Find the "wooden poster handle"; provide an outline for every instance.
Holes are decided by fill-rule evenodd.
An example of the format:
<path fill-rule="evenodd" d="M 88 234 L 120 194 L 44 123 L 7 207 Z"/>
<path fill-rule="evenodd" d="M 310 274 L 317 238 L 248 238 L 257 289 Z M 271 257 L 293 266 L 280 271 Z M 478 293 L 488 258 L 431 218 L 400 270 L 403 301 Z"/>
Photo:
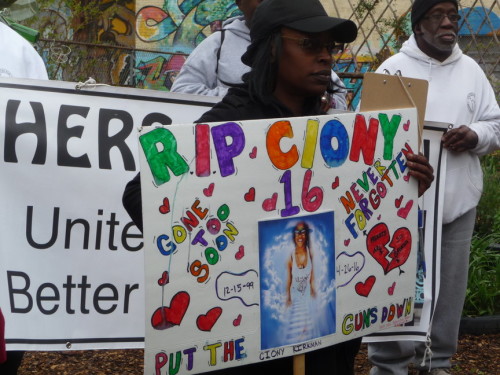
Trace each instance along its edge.
<path fill-rule="evenodd" d="M 301 355 L 297 355 L 293 356 L 293 375 L 305 375 L 305 354 L 299 354 Z"/>

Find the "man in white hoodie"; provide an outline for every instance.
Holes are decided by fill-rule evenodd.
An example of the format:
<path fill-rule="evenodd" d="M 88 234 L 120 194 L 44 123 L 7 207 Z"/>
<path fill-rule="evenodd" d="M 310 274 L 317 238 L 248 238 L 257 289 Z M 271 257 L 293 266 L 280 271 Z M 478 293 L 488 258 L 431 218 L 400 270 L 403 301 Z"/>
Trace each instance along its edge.
<path fill-rule="evenodd" d="M 254 11 L 263 0 L 235 0 L 237 5 L 244 16 L 234 17 L 224 21 L 222 30 L 211 35 L 198 45 L 192 52 L 182 67 L 171 88 L 171 92 L 185 93 L 189 94 L 225 97 L 229 88 L 242 83 L 242 75 L 251 69 L 241 61 L 241 57 L 250 43 L 250 32 L 249 28 Z M 329 96 L 325 95 L 325 99 L 331 108 L 342 110 L 347 110 L 346 96 L 347 92 L 344 85 L 338 76 L 332 70 L 332 79 L 338 89 Z"/>
<path fill-rule="evenodd" d="M 500 148 L 500 110 L 493 90 L 481 68 L 474 60 L 463 54 L 457 43 L 457 37 L 460 17 L 457 0 L 414 0 L 411 17 L 413 34 L 397 54 L 388 59 L 379 67 L 378 72 L 387 71 L 392 74 L 399 70 L 403 76 L 428 80 L 429 84 L 425 120 L 449 123 L 453 126 L 442 138 L 442 145 L 447 151 L 447 162 L 443 216 L 441 255 L 440 288 L 432 321 L 430 350 L 424 360 L 424 343 L 408 341 L 376 343 L 368 345 L 368 356 L 373 365 L 370 375 L 408 374 L 408 363 L 415 361 L 422 374 L 432 374 L 436 375 L 451 374 L 451 357 L 456 353 L 459 327 L 467 283 L 469 252 L 476 214 L 476 208 L 482 192 L 483 180 L 479 157 Z"/>

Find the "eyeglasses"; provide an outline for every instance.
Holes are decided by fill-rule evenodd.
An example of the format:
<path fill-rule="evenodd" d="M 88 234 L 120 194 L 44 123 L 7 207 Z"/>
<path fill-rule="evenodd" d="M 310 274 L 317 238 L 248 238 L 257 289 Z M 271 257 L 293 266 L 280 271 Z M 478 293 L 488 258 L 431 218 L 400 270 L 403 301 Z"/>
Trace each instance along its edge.
<path fill-rule="evenodd" d="M 437 14 L 433 14 L 423 17 L 424 19 L 428 19 L 437 24 L 441 24 L 444 19 L 444 18 L 448 18 L 450 22 L 454 23 L 458 23 L 458 22 L 461 18 L 462 17 L 458 14 L 454 13 L 453 14 L 435 13 Z"/>
<path fill-rule="evenodd" d="M 285 35 L 281 35 L 282 38 L 293 40 L 298 42 L 298 45 L 303 49 L 312 53 L 320 53 L 325 47 L 329 54 L 335 54 L 344 50 L 344 44 L 338 44 L 332 41 L 325 42 L 319 39 L 310 38 L 304 37 L 302 38 L 289 36 Z"/>
<path fill-rule="evenodd" d="M 294 230 L 294 233 L 297 234 L 306 234 L 307 232 L 307 230 L 305 229 L 302 229 L 298 230 Z"/>

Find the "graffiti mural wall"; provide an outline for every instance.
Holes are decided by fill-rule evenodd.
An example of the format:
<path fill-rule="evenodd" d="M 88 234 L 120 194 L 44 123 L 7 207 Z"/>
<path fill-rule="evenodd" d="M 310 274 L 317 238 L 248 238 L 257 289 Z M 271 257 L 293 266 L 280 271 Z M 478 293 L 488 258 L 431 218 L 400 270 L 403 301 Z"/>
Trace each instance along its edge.
<path fill-rule="evenodd" d="M 136 45 L 138 49 L 145 50 L 136 52 L 135 79 L 138 87 L 152 89 L 169 90 L 176 75 L 186 58 L 197 45 L 213 32 L 221 29 L 223 21 L 231 17 L 241 15 L 241 13 L 233 0 L 166 0 L 162 2 L 154 2 L 150 0 L 137 0 L 136 27 Z"/>
<path fill-rule="evenodd" d="M 241 13 L 234 0 L 117 0 L 81 1 L 82 7 L 94 7 L 94 15 L 85 27 L 81 27 L 81 8 L 70 9 L 65 0 L 43 0 L 30 2 L 35 15 L 26 24 L 42 32 L 42 37 L 38 47 L 49 67 L 49 75 L 52 79 L 78 81 L 93 77 L 97 82 L 115 85 L 169 91 L 177 75 L 190 53 L 205 39 L 214 32 L 221 29 L 224 21 Z M 372 71 L 385 59 L 398 51 L 402 44 L 411 33 L 410 20 L 411 0 L 388 0 L 384 2 L 375 2 L 370 8 L 368 2 L 356 0 L 341 1 L 321 0 L 330 15 L 354 20 L 361 27 L 357 40 L 335 57 L 334 69 L 339 73 L 345 73 L 344 82 L 349 92 L 350 108 L 355 108 L 358 102 L 362 80 L 359 73 Z M 475 0 L 462 0 L 461 5 L 460 46 L 482 66 L 497 92 L 500 80 L 499 47 L 497 37 L 500 33 L 500 8 L 497 2 L 482 1 L 480 7 Z"/>
<path fill-rule="evenodd" d="M 79 5 L 69 6 L 65 0 L 44 0 L 25 4 L 33 15 L 26 19 L 21 15 L 17 20 L 30 27 L 40 31 L 40 39 L 36 46 L 46 63 L 51 79 L 70 81 L 84 80 L 91 76 L 99 82 L 122 86 L 134 86 L 133 66 L 136 35 L 135 30 L 136 17 L 135 10 L 135 0 L 102 0 L 98 2 L 83 2 Z M 75 13 L 75 7 L 80 13 Z M 16 15 L 15 8 L 12 13 Z"/>

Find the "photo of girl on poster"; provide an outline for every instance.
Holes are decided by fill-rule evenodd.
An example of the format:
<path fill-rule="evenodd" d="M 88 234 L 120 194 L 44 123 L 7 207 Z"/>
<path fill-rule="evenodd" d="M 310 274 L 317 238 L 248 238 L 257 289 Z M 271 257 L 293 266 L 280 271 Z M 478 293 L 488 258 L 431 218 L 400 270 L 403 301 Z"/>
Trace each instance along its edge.
<path fill-rule="evenodd" d="M 295 344 L 319 338 L 335 332 L 335 256 L 333 211 L 298 218 L 270 220 L 259 222 L 259 242 L 261 293 L 261 345 L 263 349 Z"/>
<path fill-rule="evenodd" d="M 290 308 L 289 317 L 290 328 L 287 333 L 288 340 L 293 340 L 302 341 L 310 338 L 317 337 L 318 333 L 314 332 L 316 328 L 314 322 L 309 319 L 310 314 L 312 310 L 314 299 L 316 295 L 314 284 L 314 279 L 313 256 L 310 245 L 310 228 L 306 222 L 301 221 L 293 229 L 293 235 L 294 249 L 291 254 L 287 263 L 287 271 L 288 275 L 286 289 L 287 296 L 286 305 Z"/>

